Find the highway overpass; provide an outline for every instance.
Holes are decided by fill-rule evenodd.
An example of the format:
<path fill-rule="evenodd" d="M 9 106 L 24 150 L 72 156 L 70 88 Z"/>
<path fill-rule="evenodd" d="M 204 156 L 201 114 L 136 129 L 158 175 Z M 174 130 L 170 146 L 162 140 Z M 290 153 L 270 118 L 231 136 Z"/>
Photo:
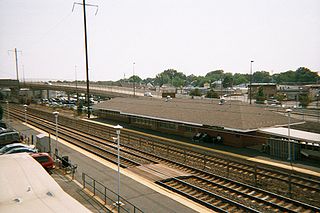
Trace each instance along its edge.
<path fill-rule="evenodd" d="M 20 82 L 20 87 L 23 88 L 28 88 L 31 90 L 46 90 L 59 91 L 63 91 L 67 93 L 86 93 L 86 83 L 78 83 L 77 85 L 74 83 L 63 83 L 31 82 Z M 114 86 L 103 85 L 91 84 L 90 87 L 90 94 L 93 95 L 108 97 L 112 98 L 115 97 L 125 97 L 144 96 L 145 91 L 147 90 L 135 88 L 135 94 L 134 95 L 133 88 Z M 19 84 L 17 80 L 4 79 L 0 79 L 0 88 L 18 88 Z M 156 92 L 152 91 L 153 96 L 161 98 L 161 93 Z"/>

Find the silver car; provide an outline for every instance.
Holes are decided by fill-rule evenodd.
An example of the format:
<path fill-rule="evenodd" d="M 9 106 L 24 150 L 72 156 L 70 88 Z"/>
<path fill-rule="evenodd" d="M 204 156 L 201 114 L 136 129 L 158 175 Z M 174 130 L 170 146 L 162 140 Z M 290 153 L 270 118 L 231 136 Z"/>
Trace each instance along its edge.
<path fill-rule="evenodd" d="M 28 147 L 27 145 L 20 143 L 11 143 L 13 144 L 9 144 L 4 146 L 0 149 L 0 155 L 5 153 L 11 150 L 12 149 L 23 147 Z"/>

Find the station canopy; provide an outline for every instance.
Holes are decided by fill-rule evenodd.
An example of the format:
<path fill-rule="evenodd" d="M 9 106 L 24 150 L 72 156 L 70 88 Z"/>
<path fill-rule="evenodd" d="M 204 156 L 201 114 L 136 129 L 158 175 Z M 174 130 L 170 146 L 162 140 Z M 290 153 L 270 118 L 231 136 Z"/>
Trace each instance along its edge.
<path fill-rule="evenodd" d="M 291 127 L 290 132 L 290 138 L 298 141 L 301 142 L 311 143 L 320 145 L 320 134 L 304 131 L 293 129 Z M 288 138 L 288 128 L 280 127 L 276 127 L 272 128 L 262 128 L 257 131 L 265 134 L 272 135 L 285 138 Z"/>

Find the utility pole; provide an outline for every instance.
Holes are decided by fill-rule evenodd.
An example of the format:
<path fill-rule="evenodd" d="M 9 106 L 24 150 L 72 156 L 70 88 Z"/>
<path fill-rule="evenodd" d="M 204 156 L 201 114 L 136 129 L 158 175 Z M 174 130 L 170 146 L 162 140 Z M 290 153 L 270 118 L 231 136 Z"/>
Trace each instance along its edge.
<path fill-rule="evenodd" d="M 23 83 L 25 87 L 25 78 L 24 65 L 22 65 L 23 79 Z"/>
<path fill-rule="evenodd" d="M 81 5 L 83 6 L 83 10 L 84 26 L 84 31 L 85 47 L 85 51 L 86 69 L 86 77 L 87 95 L 87 106 L 88 118 L 90 118 L 90 101 L 89 84 L 89 74 L 88 69 L 89 71 L 88 59 L 88 55 L 87 38 L 87 31 L 86 14 L 86 6 L 92 6 L 97 8 L 95 15 L 97 14 L 98 10 L 98 5 L 87 4 L 86 5 L 85 0 L 83 0 L 83 3 L 74 3 L 73 5 L 72 12 L 74 9 L 74 7 L 76 4 Z"/>
<path fill-rule="evenodd" d="M 250 63 L 250 85 L 249 92 L 250 104 L 252 104 L 252 63 L 254 62 L 253 59 Z"/>
<path fill-rule="evenodd" d="M 19 73 L 18 58 L 18 52 L 22 53 L 22 51 L 18 51 L 16 47 L 14 50 L 15 51 L 9 50 L 7 51 L 10 52 L 14 52 L 15 54 L 15 60 L 16 74 L 17 79 L 19 88 L 20 88 L 19 77 Z"/>
<path fill-rule="evenodd" d="M 77 67 L 75 64 L 75 84 L 76 88 L 77 102 L 76 103 L 77 107 L 79 107 L 78 104 L 78 93 L 77 80 Z"/>

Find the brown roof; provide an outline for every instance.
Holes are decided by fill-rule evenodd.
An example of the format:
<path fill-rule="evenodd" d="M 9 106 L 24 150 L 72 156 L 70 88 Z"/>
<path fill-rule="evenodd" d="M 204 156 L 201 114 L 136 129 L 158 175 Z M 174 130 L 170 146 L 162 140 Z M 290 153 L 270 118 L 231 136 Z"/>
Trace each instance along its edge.
<path fill-rule="evenodd" d="M 146 98 L 142 97 L 140 98 L 115 98 L 98 104 L 93 107 L 95 109 L 102 109 L 112 111 L 117 111 L 123 114 L 127 114 L 142 117 L 149 117 L 162 120 L 167 120 L 185 123 L 189 123 L 199 125 L 205 125 L 222 127 L 237 131 L 251 131 L 259 128 L 286 125 L 288 124 L 288 118 L 282 114 L 273 112 L 266 109 L 238 101 L 227 101 L 224 105 L 219 105 L 219 100 L 207 100 L 185 99 L 172 99 L 167 102 L 163 99 Z M 291 123 L 297 123 L 299 120 L 291 118 Z"/>

